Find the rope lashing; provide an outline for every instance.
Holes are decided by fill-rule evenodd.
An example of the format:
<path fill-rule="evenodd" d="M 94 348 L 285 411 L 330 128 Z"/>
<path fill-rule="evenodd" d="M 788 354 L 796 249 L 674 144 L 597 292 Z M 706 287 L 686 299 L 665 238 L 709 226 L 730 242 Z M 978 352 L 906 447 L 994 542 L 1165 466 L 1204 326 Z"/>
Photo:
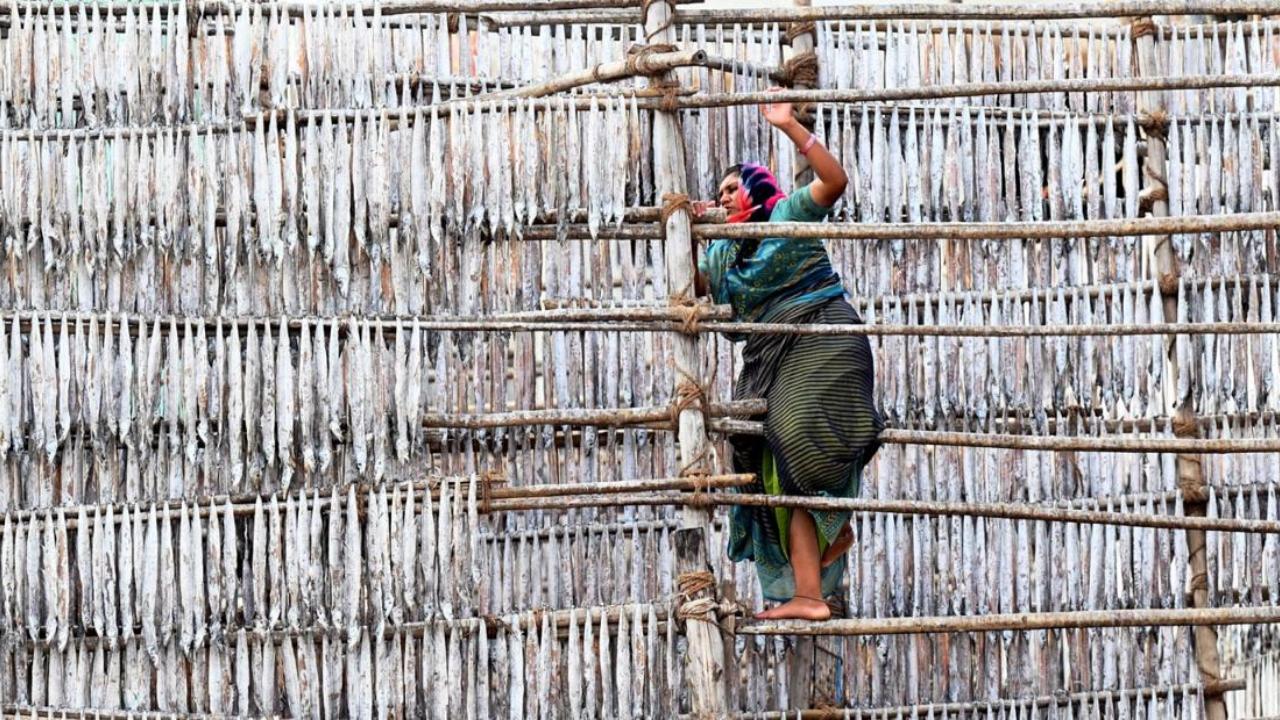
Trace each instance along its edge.
<path fill-rule="evenodd" d="M 629 75 L 651 75 L 662 71 L 653 67 L 650 62 L 651 55 L 674 52 L 678 50 L 677 45 L 663 43 L 646 45 L 642 44 L 635 44 L 628 49 L 625 67 Z"/>

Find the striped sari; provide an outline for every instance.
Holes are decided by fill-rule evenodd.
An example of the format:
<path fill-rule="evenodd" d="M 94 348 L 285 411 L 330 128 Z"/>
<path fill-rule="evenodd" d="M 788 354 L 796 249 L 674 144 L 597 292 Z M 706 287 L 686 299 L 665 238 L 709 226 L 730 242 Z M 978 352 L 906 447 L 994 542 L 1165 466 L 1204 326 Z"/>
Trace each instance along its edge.
<path fill-rule="evenodd" d="M 747 340 L 743 353 L 743 368 L 735 386 L 735 399 L 766 398 L 765 437 L 732 436 L 734 470 L 756 474 L 757 481 L 740 492 L 853 498 L 859 492 L 862 472 L 879 446 L 877 436 L 884 425 L 873 403 L 873 360 L 866 336 L 727 335 L 731 340 Z M 707 276 L 715 301 L 733 306 L 736 320 L 785 323 L 861 323 L 861 319 L 845 299 L 843 289 L 821 241 L 772 238 L 757 243 L 723 240 L 712 243 L 700 268 Z M 754 560 L 765 598 L 781 601 L 794 597 L 794 580 L 787 554 L 787 534 L 791 513 L 789 509 L 733 507 L 728 552 L 732 561 Z M 821 221 L 829 210 L 814 203 L 807 186 L 782 199 L 773 194 L 767 217 L 770 222 Z M 821 549 L 825 550 L 849 519 L 849 512 L 813 511 Z M 845 563 L 836 562 L 821 571 L 824 597 L 837 593 Z M 742 184 L 770 183 L 773 177 L 758 166 L 745 166 Z M 752 221 L 760 221 L 764 204 L 757 198 Z M 769 187 L 753 188 L 762 198 L 774 191 Z"/>

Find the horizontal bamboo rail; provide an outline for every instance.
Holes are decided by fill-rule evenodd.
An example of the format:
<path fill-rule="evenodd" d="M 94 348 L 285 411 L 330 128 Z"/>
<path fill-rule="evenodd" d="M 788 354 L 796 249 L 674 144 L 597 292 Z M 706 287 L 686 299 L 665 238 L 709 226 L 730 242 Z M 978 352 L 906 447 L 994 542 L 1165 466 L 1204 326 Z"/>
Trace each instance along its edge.
<path fill-rule="evenodd" d="M 1264 230 L 1280 229 L 1280 212 L 1252 212 L 1220 215 L 1194 215 L 1065 221 L 992 222 L 865 223 L 851 222 L 812 223 L 794 222 L 721 224 L 701 224 L 692 229 L 696 238 L 703 239 L 761 239 L 766 238 L 887 240 L 1034 239 L 1114 237 Z"/>
<path fill-rule="evenodd" d="M 914 444 L 1031 450 L 1121 452 L 1229 453 L 1280 452 L 1280 437 L 1260 438 L 1215 438 L 1126 437 L 1046 436 L 886 429 L 881 434 L 881 441 L 887 443 Z"/>
<path fill-rule="evenodd" d="M 876 101 L 921 100 L 1015 94 L 1022 94 L 1189 90 L 1238 87 L 1280 87 L 1280 73 L 1263 73 L 1248 75 L 1199 75 L 1116 78 L 1085 78 L 974 83 L 896 88 L 832 90 L 784 90 L 772 92 L 706 93 L 673 99 L 678 108 L 706 108 L 761 104 L 769 102 L 812 103 L 862 103 Z M 648 109 L 657 105 L 653 101 L 646 100 L 639 105 Z"/>
<path fill-rule="evenodd" d="M 731 492 L 711 493 L 654 492 L 593 496 L 569 496 L 512 500 L 495 500 L 489 504 L 490 512 L 539 509 L 564 509 L 607 506 L 704 506 L 725 505 L 763 507 L 787 507 L 804 509 L 943 517 L 964 516 L 1166 529 L 1192 529 L 1270 534 L 1280 534 L 1280 521 L 1233 518 L 1215 518 L 1067 508 L 1021 503 L 992 503 L 795 496 L 785 496 Z"/>
<path fill-rule="evenodd" d="M 878 436 L 883 444 L 924 445 L 1017 450 L 1028 451 L 1155 453 L 1225 453 L 1230 454 L 1280 452 L 1280 437 L 1250 438 L 1192 438 L 1071 435 L 1067 436 L 901 429 L 886 428 Z M 749 435 L 763 435 L 763 422 L 722 417 L 712 421 L 711 428 L 720 432 Z"/>
<path fill-rule="evenodd" d="M 603 615 L 608 618 L 611 633 L 616 633 L 618 621 L 624 613 L 631 618 L 637 609 L 645 619 L 651 609 L 658 623 L 665 623 L 671 616 L 670 603 L 659 601 L 647 603 L 626 603 L 553 610 L 539 609 L 501 615 L 483 615 L 453 618 L 438 617 L 429 620 L 386 623 L 380 629 L 382 637 L 388 638 L 396 636 L 420 638 L 437 626 L 456 627 L 472 632 L 484 631 L 492 639 L 500 629 L 524 629 L 541 628 L 545 619 L 552 630 L 563 631 L 569 627 L 571 618 L 583 623 L 587 619 L 598 625 Z M 294 626 L 253 626 L 224 629 L 224 647 L 231 645 L 241 632 L 248 638 L 273 640 L 277 644 L 287 638 L 316 640 L 324 636 L 349 638 L 350 627 L 330 625 Z M 105 638 L 93 631 L 85 632 L 76 627 L 70 634 L 69 639 L 92 647 L 105 641 L 112 645 L 119 644 L 119 638 Z M 41 635 L 34 639 L 25 635 L 13 639 L 14 644 L 22 646 L 38 645 L 47 647 L 54 641 Z M 374 637 L 380 630 L 361 621 L 358 627 L 363 634 Z M 141 624 L 132 626 L 132 635 L 139 638 L 142 634 Z M 217 642 L 209 638 L 206 643 Z"/>
<path fill-rule="evenodd" d="M 1211 0 L 1134 0 L 1116 1 L 1097 0 L 1077 3 L 1055 2 L 1036 2 L 960 5 L 949 3 L 903 3 L 847 4 L 810 7 L 792 7 L 783 5 L 767 8 L 676 8 L 673 21 L 679 25 L 721 25 L 834 21 L 965 20 L 1044 20 L 1100 18 L 1124 18 L 1137 15 L 1262 14 L 1276 14 L 1275 5 L 1265 0 L 1232 0 L 1216 3 Z M 637 24 L 642 21 L 639 9 L 591 10 L 546 13 L 514 11 L 505 15 L 486 15 L 483 19 L 495 26 L 542 24 Z"/>
<path fill-rule="evenodd" d="M 660 316 L 649 319 L 587 320 L 554 319 L 545 321 L 494 319 L 484 317 L 420 321 L 371 321 L 370 325 L 393 331 L 398 327 L 411 331 L 415 326 L 426 332 L 679 332 L 687 333 L 710 332 L 740 333 L 744 335 L 859 336 L 979 337 L 987 338 L 1143 336 L 1162 335 L 1248 335 L 1280 333 L 1280 322 L 1209 322 L 1121 323 L 1103 325 L 1065 324 L 1023 325 L 932 325 L 886 323 L 864 324 L 817 324 L 740 322 L 714 319 L 703 321 L 702 317 L 723 317 L 724 308 L 707 304 L 689 306 L 678 322 Z M 39 321 L 43 325 L 45 316 L 52 316 L 55 329 L 61 327 L 61 312 L 38 311 Z M 228 328 L 234 322 L 240 328 L 252 323 L 269 324 L 265 319 L 226 319 Z M 152 326 L 156 319 L 125 319 L 132 335 L 140 321 Z M 207 331 L 218 326 L 219 318 L 201 318 L 196 324 L 203 323 Z M 32 319 L 19 319 L 19 332 L 30 332 Z M 303 318 L 285 320 L 289 330 L 300 328 Z M 159 318 L 160 326 L 167 332 L 171 317 Z M 587 314 L 590 309 L 545 311 Z M 630 422 L 658 421 L 663 418 L 647 416 Z M 314 318 L 311 324 L 329 324 L 328 319 Z M 637 317 L 659 314 L 647 311 L 633 313 Z M 340 337 L 350 332 L 339 324 Z M 187 321 L 175 319 L 183 329 Z M 113 326 L 118 328 L 118 320 L 112 318 Z M 625 313 L 607 311 L 604 315 Z M 75 323 L 69 312 L 69 322 Z"/>
<path fill-rule="evenodd" d="M 415 327 L 428 332 L 497 328 L 557 331 L 562 326 L 574 328 L 581 323 L 627 323 L 657 321 L 726 320 L 732 317 L 732 308 L 708 303 L 685 306 L 654 304 L 644 306 L 589 308 L 571 307 L 501 313 L 479 316 L 306 316 L 151 316 L 134 313 L 89 311 L 29 310 L 0 314 L 4 332 L 9 332 L 16 317 L 20 332 L 29 333 L 33 323 L 39 323 L 42 329 L 45 321 L 51 319 L 55 328 L 60 328 L 64 316 L 73 330 L 77 322 L 97 321 L 99 332 L 118 332 L 122 324 L 130 335 L 136 335 L 141 324 L 151 330 L 157 322 L 166 333 L 175 324 L 180 337 L 185 337 L 188 321 L 194 327 L 202 325 L 208 334 L 222 325 L 225 333 L 234 327 L 246 332 L 251 324 L 261 334 L 271 333 L 278 336 L 281 323 L 291 332 L 300 330 L 304 323 L 312 327 L 337 328 L 340 336 L 346 336 L 354 323 L 355 328 L 392 333 L 398 330 L 412 331 Z"/>
<path fill-rule="evenodd" d="M 1242 678 L 1202 684 L 1187 684 L 1116 690 L 1101 690 L 1067 693 L 1027 698 L 1007 698 L 966 702 L 953 702 L 881 707 L 866 707 L 835 709 L 820 709 L 742 713 L 732 715 L 733 720 L 838 720 L 847 719 L 908 717 L 926 708 L 940 718 L 955 714 L 985 712 L 990 710 L 1022 708 L 1033 704 L 1042 707 L 1112 700 L 1125 700 L 1137 698 L 1173 697 L 1188 693 L 1196 695 L 1216 695 L 1245 689 L 1247 684 Z M 700 720 L 691 715 L 680 715 L 681 720 Z"/>
<path fill-rule="evenodd" d="M 738 620 L 735 633 L 746 635 L 823 635 L 856 636 L 1041 630 L 1080 628 L 1144 627 L 1252 624 L 1280 622 L 1280 606 L 1268 607 L 1156 609 L 1132 609 L 1031 613 L 996 614 L 980 616 L 904 617 L 869 619 L 835 619 L 823 621 L 765 620 Z"/>
<path fill-rule="evenodd" d="M 1010 300 L 1020 303 L 1036 300 L 1047 306 L 1058 299 L 1059 287 L 1032 287 L 914 292 L 879 295 L 867 299 L 867 303 L 878 309 L 891 305 L 912 306 L 935 305 L 944 301 L 961 306 L 969 300 L 983 305 Z M 1153 292 L 1159 292 L 1158 281 L 1153 279 L 1138 281 L 1077 285 L 1061 289 L 1061 297 L 1069 306 L 1082 294 L 1092 299 L 1109 299 L 1114 290 L 1121 293 L 1136 292 L 1145 298 Z M 1246 290 L 1252 282 L 1262 283 L 1265 279 L 1273 288 L 1280 288 L 1280 274 L 1242 274 L 1180 280 L 1181 286 L 1198 290 L 1208 286 L 1218 290 L 1239 287 Z M 544 307 L 573 307 L 571 302 L 549 303 L 544 301 Z"/>
<path fill-rule="evenodd" d="M 341 0 L 336 6 L 338 10 L 350 13 L 357 11 L 368 17 L 433 13 L 460 13 L 467 14 L 515 11 L 599 9 L 624 9 L 634 7 L 634 0 L 498 0 L 382 0 L 378 2 Z M 266 1 L 258 2 L 236 2 L 229 0 L 194 0 L 186 2 L 169 1 L 149 2 L 142 6 L 149 10 L 154 6 L 163 18 L 177 13 L 180 5 L 186 5 L 188 16 L 194 18 L 213 15 L 229 15 L 247 7 L 261 5 L 263 16 L 269 16 L 278 10 L 292 17 L 299 17 L 316 11 L 319 7 L 315 3 Z M 24 2 L 17 6 L 28 12 L 45 13 L 76 14 L 78 6 L 62 2 L 43 0 Z M 113 16 L 124 16 L 129 10 L 139 7 L 136 2 L 104 2 L 92 7 Z M 12 15 L 14 8 L 7 4 L 0 7 L 0 15 Z M 676 0 L 676 2 L 690 2 L 694 0 Z"/>
<path fill-rule="evenodd" d="M 983 326 L 876 324 L 795 324 L 711 321 L 699 324 L 697 329 L 701 331 L 749 334 L 780 334 L 812 336 L 851 335 L 883 336 L 998 337 L 1080 337 L 1223 334 L 1280 334 L 1280 322 L 1201 322 L 1137 324 L 1125 323 L 1102 325 L 987 325 Z M 662 330 L 677 331 L 676 327 L 663 327 Z M 603 329 L 594 327 L 579 327 L 585 330 Z M 630 331 L 639 328 L 627 327 Z"/>
<path fill-rule="evenodd" d="M 0 512 L 0 521 L 26 522 L 64 515 L 68 529 L 78 527 L 78 515 L 82 510 L 90 517 L 95 512 L 104 515 L 109 509 L 117 525 L 126 509 L 149 513 L 153 506 L 160 515 L 166 512 L 176 521 L 184 505 L 190 514 L 204 518 L 212 515 L 223 516 L 229 511 L 233 517 L 253 516 L 260 502 L 265 507 L 272 503 L 305 502 L 327 507 L 335 493 L 343 500 L 352 492 L 361 504 L 369 492 L 399 492 L 416 496 L 428 492 L 433 500 L 439 498 L 441 485 L 447 483 L 455 486 L 455 492 L 469 492 L 470 477 L 457 477 L 418 481 L 386 482 L 379 484 L 356 482 L 338 486 L 301 488 L 261 495 L 255 494 L 219 495 L 155 501 L 53 506 Z M 695 477 L 660 478 L 589 483 L 533 485 L 510 487 L 499 486 L 503 480 L 477 476 L 477 502 L 485 504 L 480 512 L 488 512 L 490 503 L 495 500 L 512 501 L 566 497 L 620 495 L 634 492 L 723 490 L 752 484 L 755 476 L 748 474 L 727 474 Z"/>

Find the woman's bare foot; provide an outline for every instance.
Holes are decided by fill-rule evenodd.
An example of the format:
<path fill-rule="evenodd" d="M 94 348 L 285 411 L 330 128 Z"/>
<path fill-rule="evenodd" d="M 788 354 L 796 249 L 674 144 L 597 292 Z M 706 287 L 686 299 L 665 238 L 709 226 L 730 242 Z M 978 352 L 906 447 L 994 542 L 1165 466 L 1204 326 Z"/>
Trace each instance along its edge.
<path fill-rule="evenodd" d="M 823 601 L 805 597 L 793 597 L 792 599 L 776 607 L 756 614 L 756 619 L 798 619 L 815 621 L 826 620 L 832 616 L 829 606 Z"/>
<path fill-rule="evenodd" d="M 825 568 L 838 560 L 852 547 L 854 540 L 854 536 L 850 525 L 846 524 L 842 529 L 836 538 L 823 554 L 820 561 L 821 567 Z"/>

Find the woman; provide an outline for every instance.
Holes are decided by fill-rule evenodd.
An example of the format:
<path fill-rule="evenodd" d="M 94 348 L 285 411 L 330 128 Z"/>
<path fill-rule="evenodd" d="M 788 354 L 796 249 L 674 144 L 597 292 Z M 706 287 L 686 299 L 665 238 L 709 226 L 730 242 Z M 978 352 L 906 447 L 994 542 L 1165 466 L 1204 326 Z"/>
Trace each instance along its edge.
<path fill-rule="evenodd" d="M 751 334 L 743 350 L 743 368 L 735 386 L 735 398 L 766 398 L 765 437 L 732 436 L 734 469 L 756 474 L 757 482 L 745 491 L 789 495 L 851 497 L 858 495 L 862 471 L 876 451 L 883 423 L 873 404 L 873 362 L 866 336 L 812 336 Z M 752 322 L 841 324 L 862 322 L 848 301 L 821 240 L 714 240 L 697 266 L 697 291 L 733 308 L 736 320 Z M 837 591 L 844 563 L 838 561 L 854 542 L 847 512 L 755 507 L 733 507 L 728 553 L 733 561 L 754 559 L 765 598 L 783 603 L 757 617 L 826 620 L 831 612 L 824 599 Z M 732 167 L 721 180 L 719 204 L 729 212 L 729 222 L 820 222 L 844 191 L 848 179 L 838 160 L 797 122 L 788 103 L 764 105 L 765 118 L 789 137 L 807 157 L 817 179 L 785 197 L 767 168 L 749 163 Z"/>

